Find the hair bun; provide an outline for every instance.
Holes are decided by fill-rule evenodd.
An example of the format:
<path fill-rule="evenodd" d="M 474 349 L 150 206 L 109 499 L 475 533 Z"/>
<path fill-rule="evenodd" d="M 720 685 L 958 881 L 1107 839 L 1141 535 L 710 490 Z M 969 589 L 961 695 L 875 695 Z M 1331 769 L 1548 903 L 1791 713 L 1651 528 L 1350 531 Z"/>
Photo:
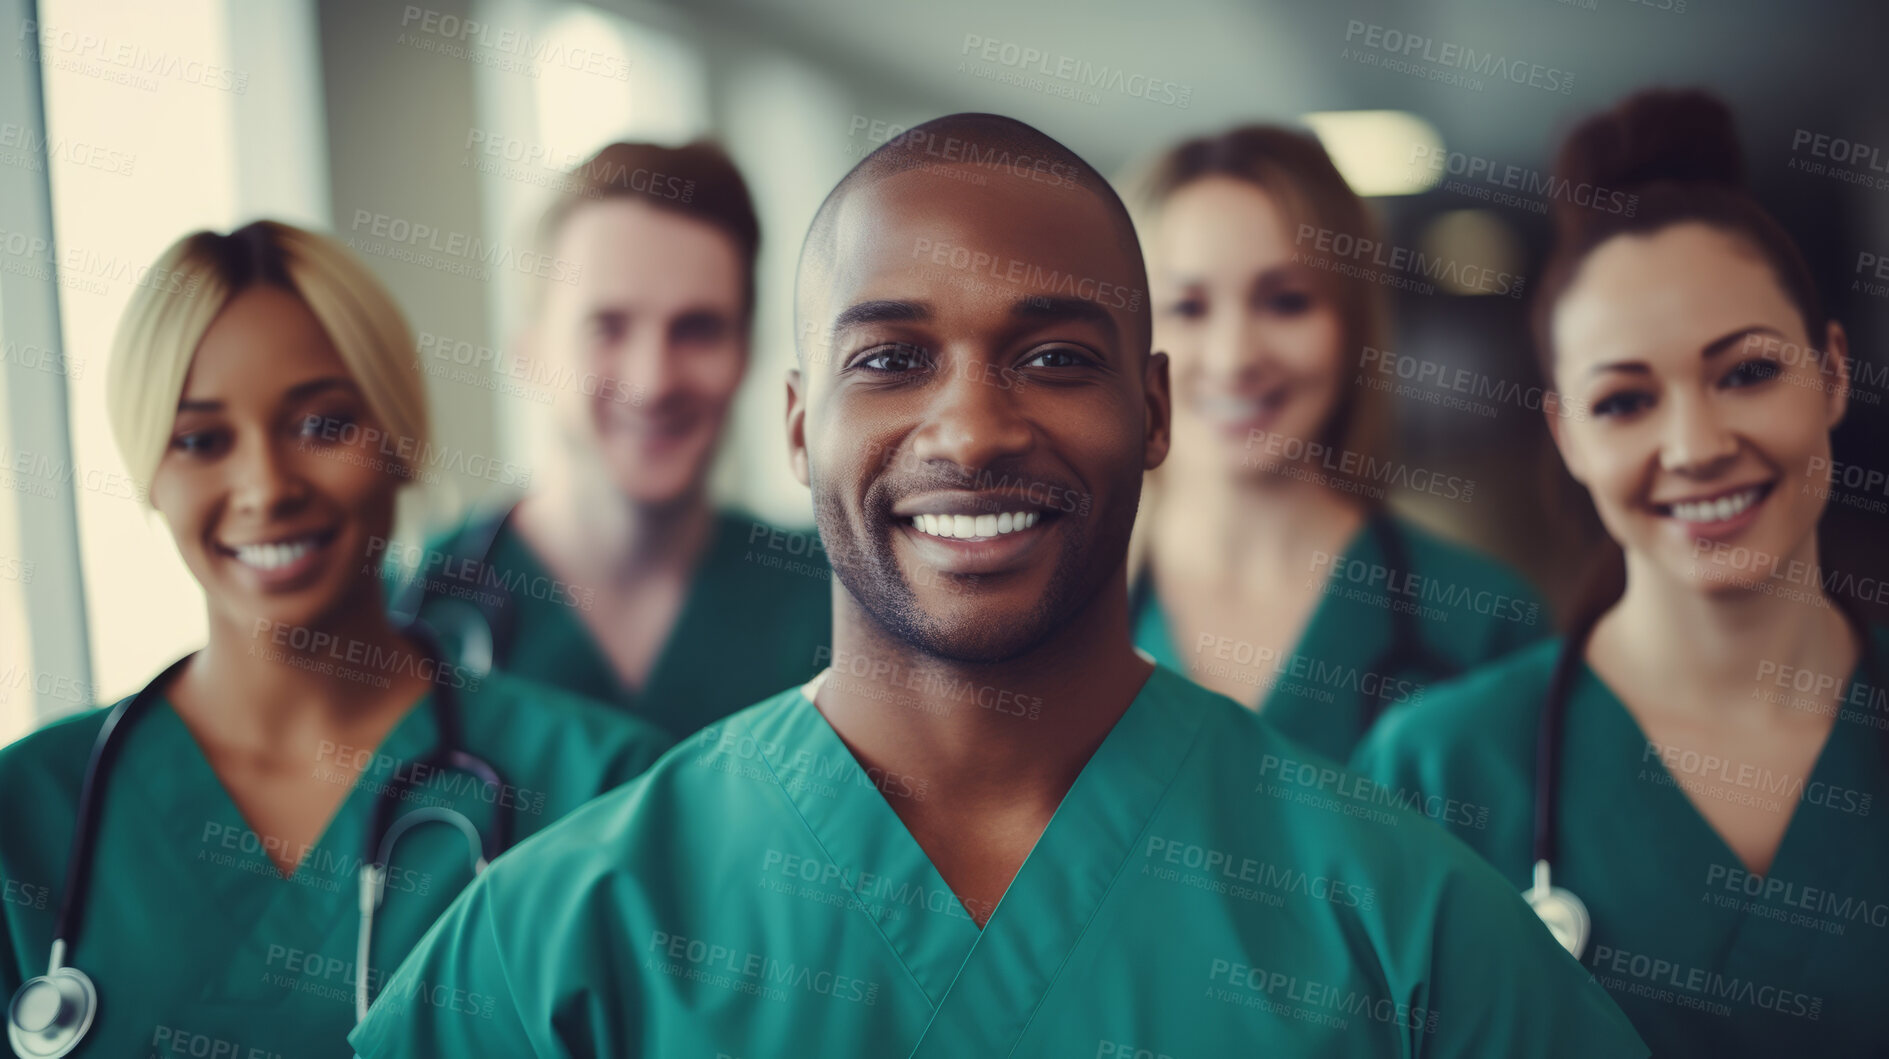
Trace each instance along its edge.
<path fill-rule="evenodd" d="M 1563 143 L 1555 167 L 1556 176 L 1575 186 L 1585 185 L 1627 192 L 1658 182 L 1713 185 L 1735 190 L 1745 190 L 1745 167 L 1732 111 L 1721 99 L 1703 90 L 1652 89 L 1633 94 L 1611 108 L 1581 121 Z"/>

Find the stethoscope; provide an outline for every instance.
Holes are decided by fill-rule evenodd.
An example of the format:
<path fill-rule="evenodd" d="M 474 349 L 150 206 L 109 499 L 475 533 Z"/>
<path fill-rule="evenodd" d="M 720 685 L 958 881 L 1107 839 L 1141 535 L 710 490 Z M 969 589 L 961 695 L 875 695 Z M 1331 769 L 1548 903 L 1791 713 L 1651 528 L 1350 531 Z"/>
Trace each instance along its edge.
<path fill-rule="evenodd" d="M 475 590 L 473 601 L 458 599 L 435 590 L 422 564 L 388 607 L 395 620 L 411 623 L 423 620 L 435 630 L 456 632 L 457 662 L 480 677 L 489 674 L 509 644 L 512 630 L 511 609 L 502 602 L 489 602 L 484 589 Z M 460 539 L 460 546 L 445 558 L 472 565 L 475 570 L 484 571 L 498 536 L 510 522 L 516 507 L 509 507 L 473 525 Z"/>
<path fill-rule="evenodd" d="M 13 995 L 7 1011 L 8 1038 L 16 1054 L 27 1059 L 55 1059 L 76 1050 L 95 1020 L 99 1005 L 98 987 L 86 973 L 66 961 L 78 934 L 106 784 L 126 731 L 192 658 L 186 655 L 166 668 L 156 679 L 112 709 L 96 737 L 82 783 L 70 861 L 46 974 L 25 981 Z M 420 768 L 407 766 L 379 790 L 359 878 L 360 927 L 358 932 L 355 993 L 357 1020 L 365 1017 L 370 999 L 371 940 L 375 914 L 384 900 L 388 866 L 397 843 L 412 827 L 436 822 L 454 825 L 468 840 L 475 875 L 511 843 L 510 814 L 498 812 L 489 841 L 465 815 L 444 807 L 425 807 L 393 819 L 395 808 L 421 782 L 417 778 L 447 769 L 466 772 L 493 789 L 503 790 L 504 778 L 493 765 L 464 749 L 455 695 L 443 681 L 437 681 L 431 701 L 439 740 Z M 403 630 L 437 665 L 440 654 L 429 630 L 411 624 Z"/>
<path fill-rule="evenodd" d="M 1428 680 L 1442 679 L 1457 672 L 1460 668 L 1436 652 L 1422 635 L 1417 623 L 1417 617 L 1410 609 L 1392 607 L 1390 640 L 1365 671 L 1387 679 L 1393 674 L 1417 674 Z M 1367 520 L 1366 528 L 1376 546 L 1384 566 L 1390 570 L 1407 572 L 1411 570 L 1408 550 L 1389 516 L 1375 511 Z M 1142 576 L 1131 591 L 1130 615 L 1138 615 L 1150 601 L 1152 576 Z M 1365 700 L 1362 731 L 1369 731 L 1387 707 L 1382 697 L 1370 696 Z"/>
<path fill-rule="evenodd" d="M 1537 742 L 1532 847 L 1532 883 L 1524 892 L 1525 899 L 1554 936 L 1576 959 L 1580 958 L 1591 935 L 1592 919 L 1584 902 L 1570 890 L 1553 884 L 1552 865 L 1557 849 L 1559 775 L 1561 763 L 1560 745 L 1573 684 L 1584 662 L 1585 647 L 1598 614 L 1571 629 L 1559 653 L 1542 706 Z M 1876 686 L 1883 686 L 1865 620 L 1843 599 L 1832 597 L 1861 642 L 1862 660 Z"/>

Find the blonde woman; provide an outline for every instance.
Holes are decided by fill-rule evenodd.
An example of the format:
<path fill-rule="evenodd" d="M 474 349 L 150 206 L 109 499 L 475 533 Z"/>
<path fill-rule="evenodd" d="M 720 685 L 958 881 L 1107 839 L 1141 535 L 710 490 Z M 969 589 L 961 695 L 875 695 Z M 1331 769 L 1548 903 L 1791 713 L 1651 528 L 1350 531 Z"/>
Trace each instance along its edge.
<path fill-rule="evenodd" d="M 643 768 L 664 746 L 654 729 L 589 702 L 502 676 L 474 679 L 386 617 L 374 553 L 391 532 L 395 499 L 429 445 L 426 405 L 409 331 L 393 301 L 368 271 L 330 238 L 265 220 L 226 235 L 196 232 L 166 250 L 155 268 L 185 279 L 170 291 L 141 289 L 123 319 L 111 358 L 108 397 L 117 442 L 205 594 L 209 642 L 122 703 L 55 722 L 0 752 L 0 804 L 24 809 L 0 834 L 0 875 L 33 900 L 0 903 L 0 990 L 11 997 L 8 1037 L 19 1055 L 255 1054 L 342 1057 L 359 1009 L 485 858 Z M 386 1002 L 450 1004 L 475 1019 L 486 999 L 413 995 Z M 131 601 L 160 622 L 168 601 Z"/>
<path fill-rule="evenodd" d="M 1133 614 L 1137 644 L 1159 661 L 1253 708 L 1302 745 L 1341 761 L 1387 706 L 1421 698 L 1427 686 L 1545 635 L 1549 621 L 1531 587 L 1500 563 L 1415 527 L 1387 509 L 1387 483 L 1413 486 L 1462 502 L 1474 495 L 1462 479 L 1405 465 L 1387 449 L 1388 412 L 1383 391 L 1360 383 L 1384 356 L 1383 313 L 1372 283 L 1346 274 L 1332 248 L 1374 236 L 1369 213 L 1312 136 L 1281 128 L 1249 126 L 1179 144 L 1157 160 L 1146 179 L 1144 197 L 1157 348 L 1171 356 L 1173 451 L 1150 485 L 1138 534 Z"/>

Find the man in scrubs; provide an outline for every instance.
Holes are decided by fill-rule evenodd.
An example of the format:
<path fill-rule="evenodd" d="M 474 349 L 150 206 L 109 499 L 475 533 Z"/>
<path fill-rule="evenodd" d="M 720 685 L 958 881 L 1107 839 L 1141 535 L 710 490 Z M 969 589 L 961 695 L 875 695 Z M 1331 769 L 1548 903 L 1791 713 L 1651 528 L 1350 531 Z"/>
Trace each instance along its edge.
<path fill-rule="evenodd" d="M 389 561 L 415 572 L 393 609 L 425 619 L 469 666 L 496 667 L 621 706 L 681 736 L 818 671 L 830 621 L 830 573 L 814 533 L 785 531 L 740 510 L 717 509 L 709 494 L 710 469 L 747 366 L 759 228 L 743 178 L 718 146 L 621 143 L 606 147 L 570 174 L 571 187 L 545 215 L 540 242 L 552 261 L 569 268 L 569 282 L 544 281 L 512 371 L 549 395 L 556 436 L 534 466 L 533 491 L 514 507 L 480 512 L 415 554 L 390 548 Z"/>
<path fill-rule="evenodd" d="M 1149 349 L 1145 273 L 1127 215 L 1103 179 L 1060 144 L 1010 118 L 958 114 L 921 125 L 868 158 L 827 198 L 804 245 L 798 289 L 802 367 L 790 377 L 789 444 L 838 578 L 831 664 L 822 676 L 737 714 L 673 750 L 649 772 L 498 863 L 448 915 L 388 987 L 398 997 L 419 985 L 501 995 L 490 1020 L 419 1002 L 385 1003 L 350 1037 L 359 1055 L 933 1056 L 1478 1055 L 1645 1056 L 1631 1028 L 1500 878 L 1423 819 L 1373 802 L 1348 775 L 1286 742 L 1248 711 L 1140 658 L 1130 638 L 1124 565 L 1141 477 L 1167 450 L 1166 360 Z"/>

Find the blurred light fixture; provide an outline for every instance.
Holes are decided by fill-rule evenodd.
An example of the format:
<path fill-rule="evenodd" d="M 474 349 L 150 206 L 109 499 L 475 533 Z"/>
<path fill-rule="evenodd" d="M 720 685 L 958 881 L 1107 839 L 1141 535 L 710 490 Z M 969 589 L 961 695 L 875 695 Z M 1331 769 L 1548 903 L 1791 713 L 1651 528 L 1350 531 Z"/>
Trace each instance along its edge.
<path fill-rule="evenodd" d="M 1435 186 L 1443 174 L 1425 161 L 1444 157 L 1442 140 L 1437 129 L 1422 117 L 1399 110 L 1316 111 L 1303 115 L 1301 120 L 1312 129 L 1345 179 L 1359 195 L 1372 197 L 1417 194 Z"/>
<path fill-rule="evenodd" d="M 1458 295 L 1493 295 L 1521 297 L 1525 287 L 1522 270 L 1523 253 L 1521 244 L 1510 225 L 1496 212 L 1484 209 L 1462 209 L 1441 213 L 1426 226 L 1418 243 L 1422 254 L 1433 264 L 1428 270 L 1441 290 Z"/>

